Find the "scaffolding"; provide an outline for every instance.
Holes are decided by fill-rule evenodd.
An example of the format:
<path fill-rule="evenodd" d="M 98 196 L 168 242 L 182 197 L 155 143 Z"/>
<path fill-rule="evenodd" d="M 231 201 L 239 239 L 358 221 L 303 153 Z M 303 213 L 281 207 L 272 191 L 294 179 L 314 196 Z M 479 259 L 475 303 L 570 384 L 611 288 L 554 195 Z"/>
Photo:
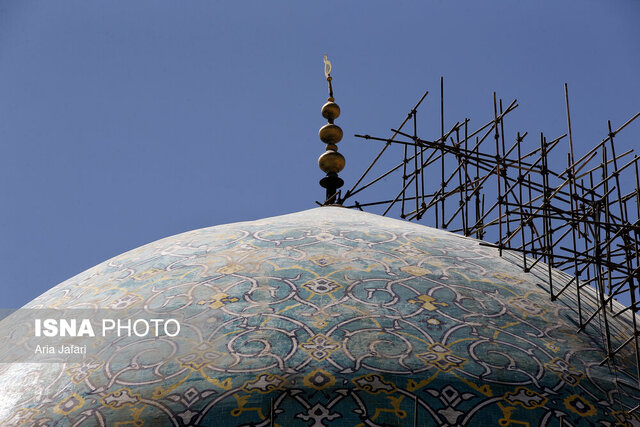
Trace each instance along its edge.
<path fill-rule="evenodd" d="M 639 157 L 631 150 L 621 153 L 617 152 L 615 142 L 619 134 L 640 116 L 640 111 L 615 129 L 608 120 L 606 136 L 576 160 L 574 153 L 568 90 L 565 86 L 567 133 L 552 139 L 542 133 L 534 139 L 526 132 L 516 132 L 514 139 L 505 136 L 505 120 L 518 106 L 516 99 L 507 105 L 493 93 L 493 110 L 489 121 L 473 130 L 467 117 L 446 130 L 444 118 L 444 81 L 440 79 L 440 135 L 433 140 L 418 137 L 417 111 L 428 95 L 427 91 L 388 138 L 356 134 L 358 138 L 383 145 L 378 154 L 351 188 L 343 194 L 338 192 L 326 200 L 351 208 L 382 208 L 384 215 L 393 214 L 410 221 L 422 221 L 432 226 L 483 240 L 481 244 L 497 248 L 501 257 L 505 252 L 516 253 L 525 273 L 544 266 L 547 273 L 545 285 L 552 301 L 570 294 L 578 313 L 578 333 L 595 324 L 604 332 L 604 358 L 601 363 L 617 369 L 616 358 L 624 350 L 633 353 L 635 361 L 634 385 L 624 385 L 640 391 L 640 330 L 635 313 L 639 310 L 640 250 L 640 202 Z M 372 178 L 374 165 L 383 165 L 392 145 L 401 145 L 404 153 L 401 162 Z M 389 179 L 401 182 L 400 191 L 383 198 L 376 184 Z M 617 318 L 629 324 L 622 339 L 612 339 L 611 319 Z M 555 159 L 566 158 L 566 166 L 558 168 L 550 166 L 551 155 Z M 570 280 L 559 280 L 554 268 L 571 276 Z M 428 177 L 439 175 L 440 180 L 426 179 L 428 170 Z M 617 303 L 618 298 L 627 305 Z"/>

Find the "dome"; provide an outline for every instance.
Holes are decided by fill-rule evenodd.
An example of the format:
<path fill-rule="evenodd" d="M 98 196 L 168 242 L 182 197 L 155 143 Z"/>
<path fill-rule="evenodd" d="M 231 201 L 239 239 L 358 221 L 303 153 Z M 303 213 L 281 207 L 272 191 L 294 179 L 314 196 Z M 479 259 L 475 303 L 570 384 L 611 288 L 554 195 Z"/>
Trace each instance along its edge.
<path fill-rule="evenodd" d="M 125 343 L 99 339 L 82 363 L 5 363 L 0 365 L 0 424 L 45 426 L 142 425 L 352 426 L 463 425 L 640 425 L 640 418 L 626 414 L 640 399 L 632 380 L 634 361 L 629 353 L 621 353 L 616 372 L 603 362 L 605 352 L 601 330 L 592 325 L 579 334 L 575 298 L 568 292 L 552 303 L 545 288 L 546 266 L 524 274 L 515 255 L 480 245 L 480 241 L 423 226 L 338 207 L 323 207 L 278 217 L 206 228 L 169 237 L 122 254 L 59 284 L 25 306 L 29 308 L 130 308 L 150 313 L 179 314 L 183 321 L 180 336 L 144 338 Z M 629 328 L 630 317 L 610 319 L 615 346 Z M 554 280 L 566 283 L 571 279 L 556 270 Z"/>

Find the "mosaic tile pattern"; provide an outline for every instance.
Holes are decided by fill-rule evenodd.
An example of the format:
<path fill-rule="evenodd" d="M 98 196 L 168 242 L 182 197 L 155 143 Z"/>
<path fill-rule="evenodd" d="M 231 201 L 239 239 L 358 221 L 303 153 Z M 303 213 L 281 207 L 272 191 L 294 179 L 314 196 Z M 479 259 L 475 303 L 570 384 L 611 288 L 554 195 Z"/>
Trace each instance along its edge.
<path fill-rule="evenodd" d="M 178 340 L 165 337 L 97 343 L 97 353 L 80 364 L 6 364 L 0 367 L 0 425 L 70 426 L 119 425 L 135 426 L 270 425 L 269 414 L 273 410 L 275 426 L 413 426 L 415 410 L 419 425 L 575 425 L 640 425 L 640 419 L 624 412 L 638 403 L 640 395 L 624 385 L 631 381 L 624 371 L 613 375 L 607 365 L 598 366 L 604 356 L 600 330 L 592 329 L 576 335 L 577 316 L 571 296 L 552 303 L 543 287 L 544 275 L 524 272 L 508 257 L 499 258 L 495 250 L 481 246 L 475 240 L 413 224 L 341 208 L 325 207 L 269 219 L 205 228 L 166 238 L 120 255 L 59 284 L 26 306 L 32 308 L 103 307 L 137 309 L 145 313 L 179 313 L 187 319 Z M 613 329 L 623 330 L 630 319 L 617 319 Z"/>

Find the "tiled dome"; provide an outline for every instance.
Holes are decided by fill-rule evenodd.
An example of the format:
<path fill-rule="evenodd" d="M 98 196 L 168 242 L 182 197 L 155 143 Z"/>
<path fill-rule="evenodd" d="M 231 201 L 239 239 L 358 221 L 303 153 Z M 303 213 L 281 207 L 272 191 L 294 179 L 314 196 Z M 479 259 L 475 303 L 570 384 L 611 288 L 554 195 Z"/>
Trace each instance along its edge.
<path fill-rule="evenodd" d="M 179 313 L 185 320 L 179 337 L 140 339 L 133 343 L 99 342 L 82 364 L 36 363 L 0 365 L 0 426 L 19 424 L 59 426 L 128 425 L 374 426 L 449 425 L 640 425 L 640 419 L 625 414 L 640 401 L 630 375 L 599 365 L 605 356 L 601 331 L 591 326 L 578 335 L 575 302 L 569 293 L 552 303 L 546 290 L 544 273 L 524 273 L 512 255 L 498 256 L 497 250 L 481 246 L 477 240 L 414 224 L 338 207 L 324 207 L 279 217 L 200 229 L 163 239 L 116 257 L 59 284 L 25 307 L 76 307 L 133 308 L 150 313 Z M 613 318 L 613 331 L 627 329 L 629 319 Z M 632 370 L 635 362 L 625 353 L 620 358 Z M 556 271 L 559 284 L 570 279 Z"/>

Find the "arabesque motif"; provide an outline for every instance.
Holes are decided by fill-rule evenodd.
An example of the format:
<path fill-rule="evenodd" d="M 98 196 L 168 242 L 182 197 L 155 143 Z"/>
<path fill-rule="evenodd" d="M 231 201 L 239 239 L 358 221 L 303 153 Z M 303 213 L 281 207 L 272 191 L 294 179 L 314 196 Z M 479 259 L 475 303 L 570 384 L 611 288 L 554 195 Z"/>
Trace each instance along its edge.
<path fill-rule="evenodd" d="M 291 426 L 412 426 L 416 410 L 419 425 L 457 426 L 464 425 L 640 425 L 639 417 L 627 413 L 640 399 L 623 371 L 616 380 L 606 364 L 599 329 L 577 335 L 575 304 L 570 294 L 553 303 L 541 285 L 546 273 L 523 273 L 519 266 L 473 239 L 409 223 L 336 207 L 324 207 L 274 218 L 212 227 L 169 237 L 120 255 L 65 281 L 28 304 L 27 308 L 91 306 L 136 309 L 149 315 L 179 313 L 186 319 L 181 336 L 103 343 L 81 364 L 6 364 L 0 367 L 0 425 L 9 426 L 171 425 L 176 426 L 219 425 L 270 426 Z M 630 318 L 618 317 L 614 328 L 625 329 Z"/>

